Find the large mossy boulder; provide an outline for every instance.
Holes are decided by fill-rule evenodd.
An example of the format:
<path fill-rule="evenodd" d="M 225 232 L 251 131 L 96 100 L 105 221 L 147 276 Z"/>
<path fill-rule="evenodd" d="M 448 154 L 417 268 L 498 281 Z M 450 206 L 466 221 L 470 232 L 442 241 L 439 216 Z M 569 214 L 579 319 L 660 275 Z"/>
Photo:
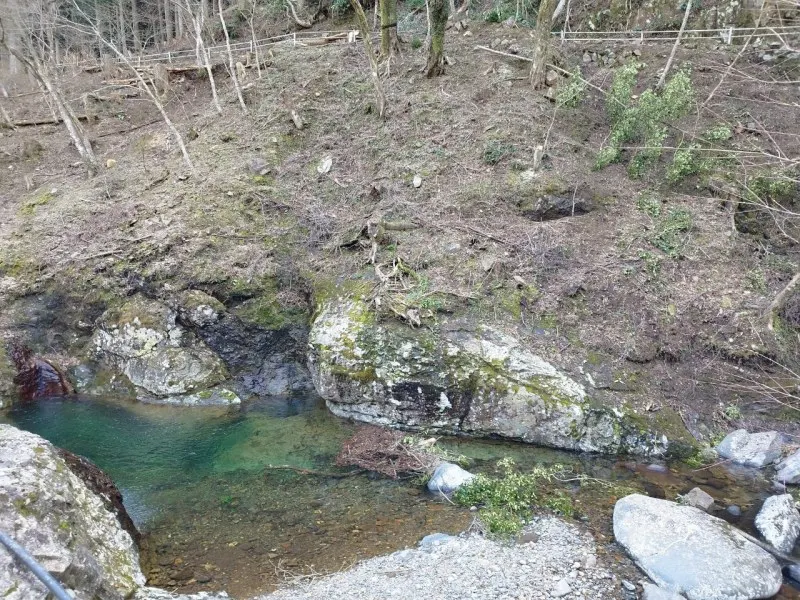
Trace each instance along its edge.
<path fill-rule="evenodd" d="M 101 359 L 123 373 L 136 388 L 139 400 L 154 402 L 191 405 L 239 403 L 239 397 L 231 391 L 217 386 L 229 377 L 227 368 L 221 358 L 191 332 L 176 322 L 176 311 L 156 301 L 137 296 L 120 307 L 107 310 L 100 319 L 93 340 L 93 348 Z"/>
<path fill-rule="evenodd" d="M 101 600 L 119 600 L 130 597 L 145 581 L 139 565 L 137 549 L 131 536 L 123 529 L 115 516 L 81 479 L 74 474 L 56 449 L 48 442 L 40 437 L 7 425 L 0 425 L 0 528 L 20 544 L 66 587 L 76 591 L 76 598 L 91 598 Z M 43 585 L 24 567 L 3 549 L 0 553 L 0 598 L 7 600 L 42 600 L 49 596 Z"/>
<path fill-rule="evenodd" d="M 460 321 L 442 324 L 434 330 L 412 329 L 398 322 L 379 322 L 363 301 L 336 300 L 323 303 L 313 323 L 309 338 L 309 365 L 316 388 L 334 414 L 367 422 L 396 427 L 489 437 L 501 437 L 563 449 L 615 453 L 664 454 L 670 445 L 667 436 L 649 429 L 623 410 L 597 404 L 588 397 L 582 386 L 530 351 L 515 338 L 497 330 Z"/>

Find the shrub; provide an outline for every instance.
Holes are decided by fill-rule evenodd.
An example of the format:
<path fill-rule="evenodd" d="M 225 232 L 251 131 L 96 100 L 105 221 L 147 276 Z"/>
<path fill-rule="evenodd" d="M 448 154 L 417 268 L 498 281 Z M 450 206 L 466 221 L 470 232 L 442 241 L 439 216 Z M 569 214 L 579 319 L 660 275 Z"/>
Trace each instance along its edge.
<path fill-rule="evenodd" d="M 453 498 L 456 503 L 465 506 L 479 506 L 481 518 L 490 532 L 500 535 L 511 535 L 521 530 L 526 520 L 531 517 L 533 507 L 538 504 L 549 507 L 568 516 L 573 515 L 571 500 L 562 493 L 550 494 L 542 485 L 552 481 L 557 474 L 563 472 L 563 468 L 557 464 L 551 467 L 536 467 L 529 473 L 520 473 L 516 471 L 514 461 L 509 457 L 497 462 L 502 474 L 498 477 L 479 475 L 456 491 Z"/>
<path fill-rule="evenodd" d="M 581 74 L 580 68 L 576 66 L 573 70 L 568 79 L 559 86 L 556 99 L 558 106 L 570 108 L 574 108 L 578 106 L 585 96 L 587 87 L 587 83 Z"/>
<path fill-rule="evenodd" d="M 658 159 L 663 151 L 663 144 L 668 132 L 666 124 L 687 114 L 693 101 L 693 90 L 688 72 L 684 70 L 676 73 L 667 83 L 662 91 L 658 93 L 651 89 L 645 90 L 636 102 L 631 99 L 641 64 L 632 61 L 617 70 L 606 100 L 606 108 L 611 124 L 611 129 L 607 145 L 598 154 L 594 168 L 599 169 L 620 160 L 622 146 L 627 143 L 637 141 L 641 142 L 643 147 L 633 156 L 628 167 L 629 175 L 633 178 L 641 177 Z"/>
<path fill-rule="evenodd" d="M 496 165 L 505 157 L 512 154 L 515 150 L 514 146 L 505 144 L 499 141 L 493 140 L 485 145 L 483 152 L 483 161 L 490 165 Z"/>

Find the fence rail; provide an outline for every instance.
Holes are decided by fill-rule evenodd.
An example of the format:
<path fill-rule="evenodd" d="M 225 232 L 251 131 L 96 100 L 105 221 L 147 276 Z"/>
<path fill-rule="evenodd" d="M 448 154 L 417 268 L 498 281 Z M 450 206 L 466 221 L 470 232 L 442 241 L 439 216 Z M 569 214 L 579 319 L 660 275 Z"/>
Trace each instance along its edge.
<path fill-rule="evenodd" d="M 678 37 L 678 30 L 579 31 L 563 31 L 553 32 L 553 36 L 565 42 L 674 42 Z M 684 30 L 683 39 L 719 39 L 728 45 L 737 39 L 762 36 L 800 35 L 800 25 L 771 27 L 735 27 L 708 29 Z M 232 43 L 231 50 L 237 53 L 266 49 L 278 45 L 290 45 L 294 47 L 302 47 L 316 39 L 320 40 L 331 36 L 348 34 L 347 31 L 300 31 L 271 37 L 258 40 Z M 196 51 L 192 49 L 152 53 L 127 57 L 128 62 L 137 67 L 144 67 L 157 63 L 163 63 L 184 65 L 188 63 L 196 64 Z M 207 59 L 227 54 L 227 45 L 218 45 L 205 47 Z M 90 59 L 82 61 L 64 63 L 60 66 L 87 67 L 96 67 L 102 63 L 98 60 Z M 120 64 L 124 62 L 120 57 L 107 57 L 106 62 L 110 64 Z"/>

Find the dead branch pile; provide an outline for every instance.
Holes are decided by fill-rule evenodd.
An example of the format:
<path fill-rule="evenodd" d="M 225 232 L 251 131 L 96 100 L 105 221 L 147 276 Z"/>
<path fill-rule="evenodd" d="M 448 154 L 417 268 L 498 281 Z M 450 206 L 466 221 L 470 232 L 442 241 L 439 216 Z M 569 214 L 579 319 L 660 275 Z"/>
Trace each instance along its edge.
<path fill-rule="evenodd" d="M 427 449 L 424 444 L 408 443 L 403 433 L 374 426 L 362 426 L 352 437 L 345 441 L 335 461 L 337 466 L 354 466 L 371 471 L 396 479 L 403 475 L 426 473 L 433 470 L 441 460 Z"/>

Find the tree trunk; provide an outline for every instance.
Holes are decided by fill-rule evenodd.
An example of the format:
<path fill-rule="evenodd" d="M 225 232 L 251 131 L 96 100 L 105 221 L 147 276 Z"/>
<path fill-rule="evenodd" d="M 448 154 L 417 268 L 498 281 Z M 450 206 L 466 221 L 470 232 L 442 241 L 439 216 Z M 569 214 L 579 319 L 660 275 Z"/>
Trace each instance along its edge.
<path fill-rule="evenodd" d="M 173 39 L 173 13 L 171 5 L 171 0 L 165 0 L 164 5 L 164 23 L 165 39 L 167 43 Z"/>
<path fill-rule="evenodd" d="M 429 46 L 427 63 L 425 69 L 425 73 L 427 77 L 433 77 L 442 75 L 445 71 L 444 42 L 445 31 L 449 14 L 449 4 L 448 0 L 429 0 L 430 14 L 430 24 L 431 34 Z"/>
<path fill-rule="evenodd" d="M 357 16 L 359 27 L 362 37 L 366 54 L 370 64 L 370 74 L 375 88 L 378 113 L 379 118 L 384 118 L 386 103 L 386 97 L 380 79 L 378 72 L 378 64 L 373 49 L 371 38 L 371 34 L 364 10 L 359 0 L 350 0 L 350 3 Z"/>
<path fill-rule="evenodd" d="M 211 87 L 213 104 L 217 113 L 222 115 L 222 109 L 219 100 L 217 92 L 216 84 L 208 55 L 206 52 L 203 40 L 203 18 L 201 13 L 195 14 L 191 11 L 191 7 L 190 0 L 185 0 L 185 8 L 193 26 L 196 45 L 196 53 L 198 65 L 205 68 L 209 81 Z"/>
<path fill-rule="evenodd" d="M 126 53 L 126 38 L 125 15 L 125 0 L 117 0 L 117 29 L 118 45 L 121 52 Z"/>
<path fill-rule="evenodd" d="M 535 90 L 544 84 L 546 72 L 546 66 L 549 60 L 551 44 L 551 26 L 554 12 L 557 5 L 556 0 L 541 0 L 537 17 L 532 65 L 530 76 L 531 83 Z"/>
<path fill-rule="evenodd" d="M 380 5 L 381 27 L 381 46 L 380 55 L 381 59 L 385 59 L 390 58 L 400 53 L 400 40 L 397 31 L 397 0 L 378 0 Z"/>
<path fill-rule="evenodd" d="M 226 43 L 226 47 L 228 56 L 230 75 L 233 82 L 237 97 L 243 112 L 247 114 L 248 110 L 243 98 L 241 88 L 239 82 L 237 73 L 234 62 L 233 54 L 231 49 L 230 40 L 223 13 L 222 0 L 218 0 L 219 16 Z"/>
<path fill-rule="evenodd" d="M 140 20 L 138 6 L 138 0 L 131 0 L 131 25 L 134 48 L 136 52 L 141 52 L 142 48 L 141 39 L 139 29 Z"/>

